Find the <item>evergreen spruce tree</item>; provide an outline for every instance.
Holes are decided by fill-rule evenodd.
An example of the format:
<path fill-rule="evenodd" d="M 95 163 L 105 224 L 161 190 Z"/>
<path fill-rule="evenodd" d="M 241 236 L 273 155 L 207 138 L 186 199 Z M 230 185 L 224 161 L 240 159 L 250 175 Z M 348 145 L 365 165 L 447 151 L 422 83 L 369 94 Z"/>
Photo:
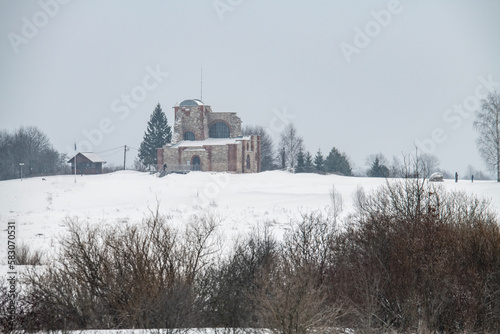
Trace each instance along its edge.
<path fill-rule="evenodd" d="M 323 173 L 325 170 L 324 162 L 324 158 L 322 154 L 320 149 L 319 149 L 314 158 L 314 168 L 317 173 Z"/>
<path fill-rule="evenodd" d="M 301 147 L 297 155 L 297 164 L 295 170 L 296 173 L 304 173 L 305 171 L 305 156 L 302 149 Z"/>
<path fill-rule="evenodd" d="M 311 154 L 308 152 L 306 152 L 305 157 L 304 167 L 304 171 L 307 173 L 312 173 L 314 169 L 312 158 Z"/>
<path fill-rule="evenodd" d="M 159 103 L 158 104 L 152 113 L 148 124 L 147 129 L 144 135 L 142 143 L 140 145 L 138 157 L 144 165 L 156 165 L 157 161 L 157 148 L 161 148 L 166 144 L 171 142 L 172 136 L 171 128 L 168 124 L 167 118 L 163 112 Z"/>
<path fill-rule="evenodd" d="M 326 172 L 339 174 L 347 176 L 352 176 L 352 169 L 350 165 L 349 161 L 345 153 L 340 153 L 334 146 L 329 153 L 325 161 L 325 168 Z"/>
<path fill-rule="evenodd" d="M 286 154 L 285 147 L 282 147 L 279 153 L 278 157 L 278 161 L 280 161 L 281 169 L 284 170 L 285 170 L 286 166 Z"/>
<path fill-rule="evenodd" d="M 385 177 L 385 178 L 389 177 L 390 171 L 388 167 L 382 163 L 381 162 L 379 157 L 376 157 L 372 164 L 371 168 L 367 171 L 368 176 L 373 177 Z"/>

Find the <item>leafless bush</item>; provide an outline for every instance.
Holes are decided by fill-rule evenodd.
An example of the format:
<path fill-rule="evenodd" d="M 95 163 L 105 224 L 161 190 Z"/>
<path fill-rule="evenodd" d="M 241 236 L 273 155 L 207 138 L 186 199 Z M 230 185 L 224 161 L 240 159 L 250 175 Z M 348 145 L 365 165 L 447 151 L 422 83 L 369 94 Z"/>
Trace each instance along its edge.
<path fill-rule="evenodd" d="M 368 196 L 363 205 L 357 207 L 361 212 L 355 216 L 346 232 L 339 238 L 335 248 L 336 263 L 330 277 L 334 291 L 356 311 L 352 313 L 352 321 L 356 322 L 366 331 L 395 329 L 423 332 L 491 331 L 499 326 L 498 320 L 500 264 L 498 257 L 500 253 L 500 238 L 497 216 L 490 209 L 487 201 L 460 193 L 446 193 L 442 188 L 431 185 L 419 177 L 400 181 L 388 182 L 385 186 Z"/>
<path fill-rule="evenodd" d="M 280 334 L 326 333 L 338 328 L 349 328 L 362 333 L 387 332 L 443 333 L 494 332 L 500 325 L 500 235 L 497 215 L 491 211 L 488 201 L 461 193 L 452 193 L 414 176 L 406 179 L 390 181 L 370 195 L 358 188 L 354 195 L 356 211 L 343 226 L 336 226 L 328 214 L 306 213 L 287 230 L 279 244 L 267 229 L 257 231 L 241 239 L 228 254 L 222 254 L 218 227 L 223 218 L 211 211 L 192 215 L 184 228 L 174 230 L 157 210 L 144 223 L 115 226 L 82 224 L 76 220 L 68 221 L 69 235 L 61 241 L 62 252 L 54 261 L 41 268 L 32 268 L 26 278 L 25 292 L 19 296 L 19 327 L 29 330 L 132 328 L 163 328 L 170 331 L 195 327 L 232 328 L 266 328 Z M 6 295 L 0 289 L 0 309 Z"/>
<path fill-rule="evenodd" d="M 199 272 L 209 262 L 208 257 L 217 250 L 209 247 L 217 226 L 213 221 L 193 221 L 185 234 L 171 228 L 157 210 L 150 219 L 141 224 L 122 227 L 84 224 L 74 220 L 68 220 L 69 237 L 61 240 L 62 252 L 55 262 L 44 271 L 31 271 L 27 277 L 30 288 L 26 301 L 30 306 L 31 317 L 38 325 L 34 329 L 62 329 L 113 328 L 186 328 L 198 325 L 199 319 L 199 309 L 194 286 Z"/>
<path fill-rule="evenodd" d="M 258 306 L 258 313 L 265 327 L 276 333 L 285 334 L 304 334 L 310 331 L 321 333 L 328 332 L 335 323 L 336 318 L 341 314 L 341 308 L 333 308 L 329 305 L 323 285 L 316 285 L 317 278 L 306 268 L 296 268 L 282 257 L 275 265 L 269 269 L 259 282 L 260 288 L 255 296 Z"/>
<path fill-rule="evenodd" d="M 140 171 L 138 172 L 143 172 L 147 171 L 147 166 L 142 163 L 138 157 L 136 157 L 133 162 L 133 167 L 132 165 L 133 170 Z"/>
<path fill-rule="evenodd" d="M 208 326 L 223 328 L 241 328 L 262 327 L 262 322 L 257 313 L 257 303 L 255 297 L 260 287 L 258 283 L 260 275 L 275 261 L 278 245 L 267 229 L 262 230 L 257 229 L 245 238 L 236 244 L 234 249 L 228 257 L 209 269 L 206 274 L 204 288 L 201 294 L 206 301 L 204 308 Z"/>
<path fill-rule="evenodd" d="M 339 215 L 342 213 L 343 209 L 343 200 L 342 196 L 340 192 L 336 190 L 335 185 L 332 185 L 332 188 L 331 188 L 329 193 L 330 197 L 330 202 L 331 218 L 335 227 L 337 224 Z"/>
<path fill-rule="evenodd" d="M 112 173 L 118 171 L 123 170 L 123 168 L 122 166 L 118 166 L 110 164 L 110 165 L 103 166 L 102 171 L 103 174 Z"/>
<path fill-rule="evenodd" d="M 293 228 L 285 236 L 280 252 L 273 263 L 264 270 L 258 281 L 259 288 L 255 296 L 258 303 L 258 310 L 264 326 L 277 333 L 296 334 L 301 334 L 311 331 L 321 333 L 329 331 L 345 313 L 340 301 L 328 295 L 328 286 L 324 284 L 325 275 L 331 266 L 332 252 L 331 244 L 335 239 L 337 232 L 336 226 L 327 218 L 317 213 L 304 214 L 301 220 L 293 224 Z"/>
<path fill-rule="evenodd" d="M 289 232 L 285 234 L 282 249 L 283 255 L 286 259 L 286 261 L 290 261 L 294 268 L 302 268 L 310 270 L 312 275 L 316 280 L 316 284 L 320 285 L 323 281 L 326 270 L 332 257 L 331 250 L 331 243 L 334 242 L 337 232 L 337 228 L 328 218 L 317 212 L 302 214 L 301 220 L 293 223 Z"/>
<path fill-rule="evenodd" d="M 24 244 L 19 244 L 16 248 L 16 265 L 25 265 L 38 266 L 43 264 L 43 255 L 42 251 L 38 250 L 32 250 L 28 245 Z"/>

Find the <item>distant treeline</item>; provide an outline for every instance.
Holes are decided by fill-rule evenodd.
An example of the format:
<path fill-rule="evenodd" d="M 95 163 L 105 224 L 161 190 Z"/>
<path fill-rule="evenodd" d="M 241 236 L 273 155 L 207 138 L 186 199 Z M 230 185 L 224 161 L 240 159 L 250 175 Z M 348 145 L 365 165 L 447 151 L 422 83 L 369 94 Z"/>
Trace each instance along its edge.
<path fill-rule="evenodd" d="M 48 137 L 36 127 L 23 127 L 11 133 L 6 131 L 0 131 L 0 180 L 4 180 L 16 178 L 20 178 L 22 171 L 23 176 L 52 175 L 66 173 L 69 169 L 66 163 L 66 156 L 56 151 L 51 144 Z"/>

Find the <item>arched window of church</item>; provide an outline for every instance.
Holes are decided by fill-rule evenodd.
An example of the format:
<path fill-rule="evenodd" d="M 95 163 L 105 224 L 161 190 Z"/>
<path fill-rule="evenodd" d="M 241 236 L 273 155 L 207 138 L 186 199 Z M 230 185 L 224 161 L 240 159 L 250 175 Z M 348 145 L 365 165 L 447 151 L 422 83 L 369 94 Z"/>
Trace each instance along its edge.
<path fill-rule="evenodd" d="M 209 129 L 209 137 L 212 138 L 229 138 L 230 136 L 230 130 L 228 126 L 223 122 L 215 122 Z"/>
<path fill-rule="evenodd" d="M 246 163 L 246 168 L 249 169 L 251 168 L 250 160 L 250 156 L 248 155 L 247 154 Z"/>
<path fill-rule="evenodd" d="M 183 139 L 186 140 L 193 141 L 195 140 L 195 136 L 193 132 L 189 131 L 186 131 L 184 134 Z"/>
<path fill-rule="evenodd" d="M 201 164 L 200 157 L 196 155 L 194 156 L 193 156 L 191 160 L 192 170 L 198 171 L 201 170 L 200 166 Z"/>

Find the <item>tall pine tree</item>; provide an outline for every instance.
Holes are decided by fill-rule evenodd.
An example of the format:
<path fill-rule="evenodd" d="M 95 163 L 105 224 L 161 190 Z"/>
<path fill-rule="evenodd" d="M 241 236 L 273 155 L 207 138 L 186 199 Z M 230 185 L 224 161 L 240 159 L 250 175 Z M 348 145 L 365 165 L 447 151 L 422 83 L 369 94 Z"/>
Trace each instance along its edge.
<path fill-rule="evenodd" d="M 376 156 L 375 159 L 372 164 L 370 169 L 366 172 L 369 177 L 381 177 L 388 178 L 390 174 L 390 170 L 378 156 Z"/>
<path fill-rule="evenodd" d="M 297 164 L 295 169 L 295 173 L 304 173 L 305 171 L 305 156 L 303 151 L 301 147 L 297 155 Z"/>
<path fill-rule="evenodd" d="M 325 169 L 324 162 L 324 158 L 322 154 L 320 149 L 319 149 L 314 158 L 314 167 L 316 172 L 319 173 L 323 173 Z"/>
<path fill-rule="evenodd" d="M 312 173 L 314 169 L 313 162 L 311 154 L 307 151 L 305 155 L 305 157 L 304 168 L 306 173 Z"/>
<path fill-rule="evenodd" d="M 325 161 L 325 166 L 326 172 L 331 173 L 335 173 L 340 174 L 346 176 L 352 176 L 352 169 L 349 162 L 348 158 L 345 153 L 340 153 L 334 146 L 329 153 Z"/>
<path fill-rule="evenodd" d="M 166 144 L 171 142 L 172 136 L 171 128 L 168 124 L 167 118 L 161 108 L 159 102 L 152 114 L 148 123 L 147 129 L 144 135 L 142 143 L 140 145 L 138 157 L 144 165 L 157 165 L 157 148 L 161 148 Z"/>

